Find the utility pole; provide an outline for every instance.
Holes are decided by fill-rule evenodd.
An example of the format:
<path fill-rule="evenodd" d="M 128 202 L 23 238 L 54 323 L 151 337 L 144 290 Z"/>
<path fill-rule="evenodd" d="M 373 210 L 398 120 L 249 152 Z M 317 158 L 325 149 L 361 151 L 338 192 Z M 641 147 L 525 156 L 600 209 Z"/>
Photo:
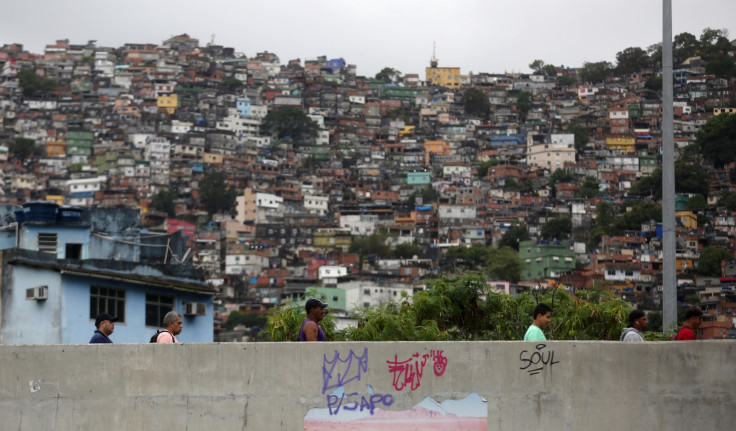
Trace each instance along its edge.
<path fill-rule="evenodd" d="M 662 194 L 663 246 L 663 289 L 662 298 L 663 320 L 663 331 L 673 330 L 677 323 L 677 310 L 676 306 L 677 292 L 676 267 L 675 201 L 674 143 L 673 120 L 673 67 L 672 44 L 672 0 L 663 0 L 663 12 L 662 81 L 663 88 L 662 107 Z"/>

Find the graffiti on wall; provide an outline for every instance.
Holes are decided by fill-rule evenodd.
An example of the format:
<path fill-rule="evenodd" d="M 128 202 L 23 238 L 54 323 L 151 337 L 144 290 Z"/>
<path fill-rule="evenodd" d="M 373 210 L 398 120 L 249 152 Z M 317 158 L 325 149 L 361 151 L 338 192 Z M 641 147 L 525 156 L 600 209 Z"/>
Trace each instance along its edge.
<path fill-rule="evenodd" d="M 397 391 L 401 391 L 408 385 L 412 391 L 416 390 L 421 385 L 421 381 L 427 361 L 431 358 L 433 362 L 432 368 L 435 375 L 439 377 L 443 375 L 447 366 L 447 360 L 442 350 L 430 350 L 430 353 L 421 354 L 417 352 L 412 355 L 409 359 L 399 361 L 398 355 L 395 355 L 393 361 L 389 360 L 387 361 L 389 372 L 393 374 L 393 386 Z"/>
<path fill-rule="evenodd" d="M 388 410 L 395 403 L 395 394 L 374 391 L 372 385 L 367 382 L 368 368 L 368 347 L 361 350 L 344 352 L 337 351 L 323 356 L 322 375 L 322 393 L 326 398 L 326 408 L 310 409 L 304 419 L 304 430 L 370 430 L 379 428 L 383 430 L 405 430 L 407 423 L 424 430 L 460 429 L 478 431 L 487 429 L 487 402 L 476 393 L 460 400 L 449 399 L 440 403 L 429 397 L 407 410 Z M 392 379 L 392 386 L 398 393 L 408 387 L 412 392 L 420 387 L 426 372 L 437 377 L 443 376 L 448 366 L 448 359 L 442 350 L 433 350 L 423 353 L 417 352 L 401 358 L 397 355 L 385 361 Z M 356 384 L 365 385 L 363 391 L 355 389 Z M 347 385 L 353 389 L 346 390 Z"/>
<path fill-rule="evenodd" d="M 554 356 L 554 350 L 548 349 L 546 344 L 537 344 L 534 351 L 522 350 L 519 356 L 521 363 L 520 370 L 523 370 L 529 373 L 529 375 L 534 375 L 539 374 L 548 367 L 551 371 L 552 366 L 559 363 L 559 361 L 555 361 Z"/>
<path fill-rule="evenodd" d="M 348 355 L 341 357 L 339 351 L 335 350 L 334 355 L 332 359 L 328 359 L 327 355 L 324 355 L 322 372 L 323 378 L 323 385 L 322 392 L 323 394 L 330 390 L 338 388 L 352 381 L 360 381 L 362 374 L 367 372 L 368 351 L 366 347 L 361 355 L 357 354 L 351 349 Z"/>

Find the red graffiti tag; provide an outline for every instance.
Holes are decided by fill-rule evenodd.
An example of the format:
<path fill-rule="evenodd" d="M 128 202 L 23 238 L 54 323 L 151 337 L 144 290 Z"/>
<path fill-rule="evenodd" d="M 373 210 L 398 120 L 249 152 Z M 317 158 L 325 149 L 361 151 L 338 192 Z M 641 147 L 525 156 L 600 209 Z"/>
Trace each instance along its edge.
<path fill-rule="evenodd" d="M 433 360 L 433 371 L 436 376 L 442 376 L 447 366 L 447 358 L 443 356 L 443 351 L 439 350 L 431 350 L 429 354 L 420 355 L 418 352 L 413 354 L 409 359 L 402 361 L 398 361 L 398 355 L 395 356 L 393 361 L 387 360 L 389 372 L 393 374 L 393 385 L 396 390 L 400 391 L 409 386 L 412 391 L 416 390 L 421 384 L 421 380 L 427 360 L 431 357 Z"/>
<path fill-rule="evenodd" d="M 444 373 L 447 366 L 447 358 L 443 356 L 443 350 L 431 350 L 430 353 L 434 362 L 433 371 L 436 376 L 442 376 Z"/>

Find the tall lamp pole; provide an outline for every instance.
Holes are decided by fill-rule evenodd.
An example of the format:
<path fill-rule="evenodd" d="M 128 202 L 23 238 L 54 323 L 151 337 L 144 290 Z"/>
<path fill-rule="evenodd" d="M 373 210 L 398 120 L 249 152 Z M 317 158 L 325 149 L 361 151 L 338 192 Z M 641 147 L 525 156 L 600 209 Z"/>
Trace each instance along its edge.
<path fill-rule="evenodd" d="M 663 0 L 662 86 L 663 84 L 662 109 L 662 204 L 663 236 L 663 292 L 662 297 L 663 319 L 663 331 L 673 330 L 677 323 L 677 314 L 676 303 L 677 295 L 676 262 L 675 207 L 674 136 L 673 127 L 673 67 L 672 44 L 672 0 Z"/>

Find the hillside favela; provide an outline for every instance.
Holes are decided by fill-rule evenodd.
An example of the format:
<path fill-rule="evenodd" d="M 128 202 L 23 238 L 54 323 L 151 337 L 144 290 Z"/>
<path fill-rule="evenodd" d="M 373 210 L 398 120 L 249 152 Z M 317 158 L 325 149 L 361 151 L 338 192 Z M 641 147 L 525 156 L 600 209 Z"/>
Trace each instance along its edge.
<path fill-rule="evenodd" d="M 64 39 L 49 42 L 41 52 L 30 52 L 20 43 L 5 43 L 0 50 L 0 246 L 2 285 L 0 340 L 2 344 L 88 344 L 101 313 L 115 319 L 113 343 L 149 343 L 171 309 L 181 313 L 184 327 L 178 338 L 182 343 L 295 341 L 305 317 L 305 301 L 316 297 L 328 305 L 322 326 L 328 341 L 523 340 L 535 304 L 543 301 L 555 310 L 545 336 L 553 340 L 618 340 L 632 309 L 648 317 L 647 341 L 669 341 L 693 307 L 703 311 L 697 339 L 736 338 L 733 313 L 736 308 L 736 43 L 725 30 L 705 29 L 699 34 L 675 34 L 673 48 L 677 327 L 663 328 L 662 127 L 662 45 L 620 48 L 615 61 L 558 66 L 530 57 L 528 73 L 467 72 L 461 64 L 444 64 L 441 51 L 428 42 L 426 62 L 403 72 L 388 65 L 373 77 L 357 75 L 360 59 L 318 54 L 311 58 L 281 58 L 274 52 L 245 53 L 185 34 L 158 41 L 110 46 Z M 433 350 L 436 373 L 443 357 Z"/>

